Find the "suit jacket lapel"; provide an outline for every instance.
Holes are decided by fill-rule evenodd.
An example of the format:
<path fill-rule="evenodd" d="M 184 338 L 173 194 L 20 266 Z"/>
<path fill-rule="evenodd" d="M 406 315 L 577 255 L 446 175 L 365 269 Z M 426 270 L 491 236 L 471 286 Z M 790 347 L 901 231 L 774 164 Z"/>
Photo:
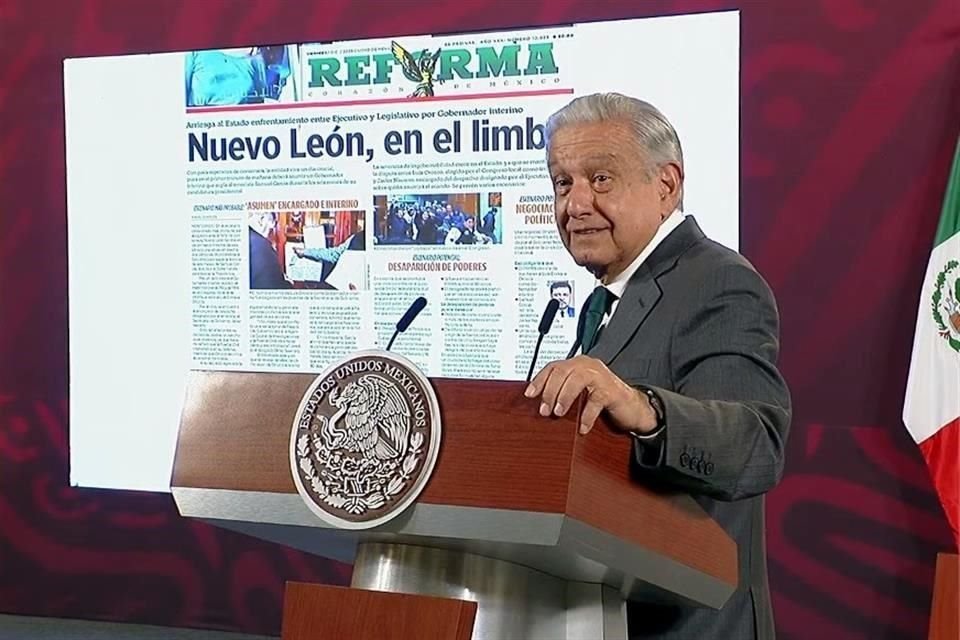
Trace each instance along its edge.
<path fill-rule="evenodd" d="M 687 216 L 685 220 L 669 234 L 637 270 L 631 278 L 617 307 L 616 311 L 603 331 L 598 342 L 588 354 L 609 365 L 631 339 L 649 315 L 662 296 L 662 291 L 657 281 L 660 276 L 673 268 L 680 256 L 695 243 L 706 237 L 692 216 Z"/>
<path fill-rule="evenodd" d="M 619 301 L 616 311 L 604 329 L 599 340 L 589 354 L 609 365 L 614 358 L 626 345 L 645 320 L 662 295 L 662 291 L 650 271 L 648 265 L 644 264 L 636 272 L 625 290 L 623 298 Z"/>

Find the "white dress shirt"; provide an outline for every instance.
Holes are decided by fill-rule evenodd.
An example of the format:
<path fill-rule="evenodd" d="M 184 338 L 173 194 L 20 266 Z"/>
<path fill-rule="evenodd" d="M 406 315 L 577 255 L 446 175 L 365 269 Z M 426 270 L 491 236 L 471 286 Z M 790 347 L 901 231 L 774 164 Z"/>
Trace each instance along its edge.
<path fill-rule="evenodd" d="M 614 296 L 614 300 L 611 306 L 610 311 L 603 319 L 601 323 L 601 328 L 605 327 L 609 320 L 616 311 L 620 300 L 630 279 L 659 244 L 678 226 L 684 221 L 686 215 L 677 208 L 668 216 L 663 221 L 650 241 L 628 267 L 609 282 L 604 285 Z M 597 282 L 599 287 L 603 282 Z"/>

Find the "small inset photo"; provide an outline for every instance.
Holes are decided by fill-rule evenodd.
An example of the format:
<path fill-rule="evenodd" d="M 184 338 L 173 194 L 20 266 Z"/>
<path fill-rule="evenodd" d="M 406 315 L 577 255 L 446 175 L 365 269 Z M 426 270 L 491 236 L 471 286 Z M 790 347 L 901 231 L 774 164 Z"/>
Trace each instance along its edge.
<path fill-rule="evenodd" d="M 294 45 L 273 45 L 231 49 L 217 49 L 192 51 L 185 54 L 184 69 L 187 107 L 205 107 L 297 102 L 301 99 L 297 76 L 298 48 Z"/>
<path fill-rule="evenodd" d="M 500 192 L 488 193 L 430 194 L 402 194 L 378 195 L 374 197 L 375 219 L 374 235 L 378 246 L 417 245 L 438 245 L 453 246 L 498 244 L 502 242 Z"/>
<path fill-rule="evenodd" d="M 358 291 L 366 289 L 365 228 L 365 212 L 358 210 L 339 211 L 308 210 L 304 211 L 253 211 L 248 213 L 250 248 L 250 289 L 323 289 L 345 291 Z"/>
<path fill-rule="evenodd" d="M 576 305 L 574 297 L 574 282 L 566 280 L 557 280 L 549 282 L 549 293 L 551 298 L 556 299 L 559 303 L 557 318 L 571 318 L 576 317 Z"/>

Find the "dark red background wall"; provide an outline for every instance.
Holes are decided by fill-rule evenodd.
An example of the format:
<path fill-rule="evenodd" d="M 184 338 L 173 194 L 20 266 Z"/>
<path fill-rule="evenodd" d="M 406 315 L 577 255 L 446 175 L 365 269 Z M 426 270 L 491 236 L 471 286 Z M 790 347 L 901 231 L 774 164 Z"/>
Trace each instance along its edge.
<path fill-rule="evenodd" d="M 785 480 L 768 498 L 768 541 L 777 620 L 782 639 L 924 638 L 936 552 L 951 549 L 951 539 L 921 459 L 901 424 L 900 413 L 921 280 L 960 123 L 960 4 L 955 0 L 799 0 L 708 1 L 466 0 L 442 3 L 389 0 L 302 2 L 290 0 L 73 0 L 5 0 L 0 3 L 0 508 L 0 612 L 129 621 L 278 634 L 283 581 L 290 579 L 345 583 L 348 568 L 179 518 L 170 496 L 68 488 L 66 254 L 61 59 L 67 57 L 501 28 L 733 8 L 742 10 L 742 250 L 771 282 L 783 315 L 782 366 L 793 390 L 796 408 Z M 105 233 L 104 252 L 123 234 Z"/>

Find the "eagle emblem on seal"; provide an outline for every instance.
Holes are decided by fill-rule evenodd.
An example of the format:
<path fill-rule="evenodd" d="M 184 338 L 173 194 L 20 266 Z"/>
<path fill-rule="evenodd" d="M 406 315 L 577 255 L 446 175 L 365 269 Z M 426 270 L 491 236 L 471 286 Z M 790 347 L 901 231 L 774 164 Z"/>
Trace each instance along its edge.
<path fill-rule="evenodd" d="M 358 454 L 365 459 L 375 458 L 381 461 L 402 457 L 407 451 L 410 426 L 410 410 L 395 384 L 376 374 L 366 374 L 357 381 L 349 383 L 340 395 L 335 389 L 330 393 L 330 401 L 338 410 L 331 418 L 323 419 L 322 436 L 328 449 L 341 449 L 351 454 Z M 338 424 L 343 419 L 343 425 Z"/>
<path fill-rule="evenodd" d="M 344 528 L 368 528 L 391 519 L 415 499 L 427 481 L 436 461 L 440 432 L 439 409 L 432 387 L 412 364 L 395 354 L 366 352 L 331 367 L 317 378 L 303 397 L 291 434 L 291 468 L 298 491 L 314 513 L 331 523 Z"/>

